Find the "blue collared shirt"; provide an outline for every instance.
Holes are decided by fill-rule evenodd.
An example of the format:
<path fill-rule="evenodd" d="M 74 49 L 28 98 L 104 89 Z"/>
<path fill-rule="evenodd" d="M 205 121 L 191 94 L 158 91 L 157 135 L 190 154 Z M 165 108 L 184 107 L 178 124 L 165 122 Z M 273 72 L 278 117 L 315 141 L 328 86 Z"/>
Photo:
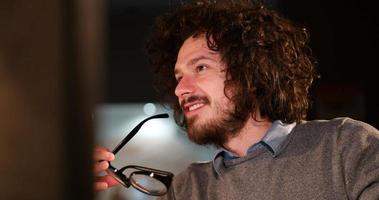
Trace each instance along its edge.
<path fill-rule="evenodd" d="M 247 155 L 252 153 L 258 148 L 262 146 L 266 147 L 272 154 L 274 158 L 280 153 L 282 145 L 285 140 L 289 134 L 296 125 L 296 123 L 286 124 L 279 120 L 275 120 L 272 124 L 261 141 L 250 146 L 247 151 Z M 220 175 L 220 169 L 224 164 L 224 160 L 231 160 L 240 157 L 235 154 L 229 151 L 224 148 L 219 148 L 214 152 L 213 161 L 214 170 Z"/>

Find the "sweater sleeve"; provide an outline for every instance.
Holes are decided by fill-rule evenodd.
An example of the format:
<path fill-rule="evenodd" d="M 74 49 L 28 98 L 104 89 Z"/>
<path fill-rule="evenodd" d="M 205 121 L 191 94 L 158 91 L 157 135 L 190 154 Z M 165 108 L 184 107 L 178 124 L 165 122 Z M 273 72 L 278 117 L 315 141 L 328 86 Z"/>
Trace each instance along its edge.
<path fill-rule="evenodd" d="M 351 120 L 353 119 L 346 119 L 340 128 L 339 138 L 342 145 L 341 152 L 345 173 L 345 183 L 348 199 L 357 200 L 355 199 L 364 200 L 379 200 L 379 132 L 371 126 L 362 122 Z"/>

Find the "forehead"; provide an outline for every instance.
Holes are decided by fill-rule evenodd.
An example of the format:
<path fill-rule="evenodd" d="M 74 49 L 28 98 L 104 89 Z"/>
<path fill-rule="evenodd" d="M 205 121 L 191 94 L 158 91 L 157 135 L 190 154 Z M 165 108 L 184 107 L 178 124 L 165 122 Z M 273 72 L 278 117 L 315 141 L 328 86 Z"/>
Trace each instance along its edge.
<path fill-rule="evenodd" d="M 178 68 L 183 65 L 189 65 L 194 63 L 194 61 L 205 59 L 215 60 L 219 61 L 220 59 L 219 53 L 209 49 L 208 44 L 207 46 L 207 41 L 204 35 L 200 35 L 196 37 L 189 37 L 189 38 L 185 40 L 178 53 L 175 69 Z"/>
<path fill-rule="evenodd" d="M 207 43 L 206 38 L 202 35 L 201 35 L 197 37 L 190 37 L 185 40 L 180 49 L 178 53 L 178 60 L 181 59 L 185 58 L 187 55 L 199 50 L 210 51 L 207 45 Z"/>

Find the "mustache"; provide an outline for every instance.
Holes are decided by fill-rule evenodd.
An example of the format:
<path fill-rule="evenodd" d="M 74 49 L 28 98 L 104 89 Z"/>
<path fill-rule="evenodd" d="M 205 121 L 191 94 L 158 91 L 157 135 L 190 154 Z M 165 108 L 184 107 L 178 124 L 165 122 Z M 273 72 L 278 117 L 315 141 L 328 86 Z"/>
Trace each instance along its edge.
<path fill-rule="evenodd" d="M 191 103 L 195 101 L 201 100 L 205 102 L 205 103 L 209 103 L 209 101 L 207 97 L 206 96 L 194 95 L 192 96 L 190 96 L 184 99 L 180 102 L 180 107 L 181 105 L 182 109 L 184 108 L 184 104 L 189 103 Z"/>

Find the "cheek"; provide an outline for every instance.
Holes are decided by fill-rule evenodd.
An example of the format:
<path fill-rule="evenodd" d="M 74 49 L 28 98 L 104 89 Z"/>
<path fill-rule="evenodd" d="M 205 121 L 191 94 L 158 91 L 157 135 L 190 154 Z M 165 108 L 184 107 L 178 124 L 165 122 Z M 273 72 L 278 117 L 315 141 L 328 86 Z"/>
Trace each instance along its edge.
<path fill-rule="evenodd" d="M 219 101 L 220 103 L 223 102 L 223 103 L 226 102 L 227 99 L 224 92 L 224 80 L 219 77 L 212 76 L 214 77 L 208 77 L 208 79 L 199 81 L 198 83 L 199 88 L 205 92 L 210 99 L 209 100 Z"/>
<path fill-rule="evenodd" d="M 227 105 L 230 101 L 227 97 L 224 92 L 224 88 L 223 86 L 221 87 L 214 87 L 211 89 L 213 92 L 214 93 L 209 93 L 209 95 L 213 100 L 218 102 L 219 105 L 220 103 L 222 107 L 223 106 Z"/>

